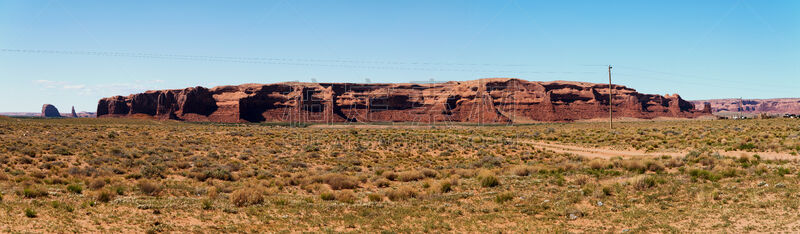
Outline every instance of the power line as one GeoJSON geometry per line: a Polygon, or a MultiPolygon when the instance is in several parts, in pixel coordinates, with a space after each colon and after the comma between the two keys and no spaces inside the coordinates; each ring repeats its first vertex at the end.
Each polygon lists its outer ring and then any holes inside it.
{"type": "Polygon", "coordinates": [[[154,53],[121,52],[103,51],[56,50],[22,49],[0,49],[0,52],[15,53],[38,54],[82,55],[89,56],[123,57],[149,59],[163,59],[176,60],[199,61],[223,62],[253,64],[265,64],[330,67],[395,70],[434,71],[449,71],[464,72],[487,73],[509,73],[532,74],[594,74],[599,72],[593,71],[529,71],[507,70],[486,70],[462,68],[441,68],[419,67],[382,66],[378,65],[354,65],[359,63],[415,66],[424,65],[476,66],[492,66],[493,64],[442,63],[422,62],[399,62],[377,61],[346,60],[328,59],[307,59],[285,58],[251,57],[242,57],[220,56],[166,54],[154,53]]]}

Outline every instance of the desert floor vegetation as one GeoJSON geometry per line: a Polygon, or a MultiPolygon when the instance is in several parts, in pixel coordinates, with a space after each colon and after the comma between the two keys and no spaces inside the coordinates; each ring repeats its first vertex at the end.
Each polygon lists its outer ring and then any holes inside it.
{"type": "Polygon", "coordinates": [[[49,119],[0,117],[0,232],[382,232],[800,232],[800,155],[800,121],[784,119],[634,122],[614,124],[618,127],[610,132],[603,123],[561,123],[508,126],[473,126],[469,125],[403,128],[291,127],[284,124],[226,124],[120,119],[49,119]],[[667,156],[593,158],[552,151],[527,142],[533,141],[654,152],[689,152],[679,157],[667,156]],[[775,153],[797,156],[779,160],[767,160],[759,155],[775,153]],[[722,152],[742,152],[735,157],[723,156],[722,152]]]}

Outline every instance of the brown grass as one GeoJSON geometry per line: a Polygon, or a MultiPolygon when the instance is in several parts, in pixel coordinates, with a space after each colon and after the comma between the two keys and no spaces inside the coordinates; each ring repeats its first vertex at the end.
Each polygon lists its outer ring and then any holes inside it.
{"type": "Polygon", "coordinates": [[[386,195],[391,201],[398,201],[405,200],[411,198],[415,198],[418,196],[418,192],[412,188],[407,186],[404,186],[387,192],[386,195]]]}
{"type": "Polygon", "coordinates": [[[255,205],[260,204],[264,202],[264,198],[263,193],[260,189],[250,188],[243,188],[233,192],[230,197],[231,202],[237,206],[241,207],[244,206],[255,205]]]}
{"type": "Polygon", "coordinates": [[[348,189],[353,189],[358,187],[359,183],[357,179],[350,176],[339,174],[328,174],[316,177],[313,182],[328,184],[331,188],[335,190],[348,189]]]}

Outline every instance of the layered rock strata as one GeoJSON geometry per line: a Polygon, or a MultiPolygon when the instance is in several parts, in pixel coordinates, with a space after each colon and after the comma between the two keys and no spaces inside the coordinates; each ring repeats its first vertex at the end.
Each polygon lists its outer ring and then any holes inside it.
{"type": "MultiPolygon", "coordinates": [[[[97,117],[130,117],[237,123],[246,122],[450,122],[495,123],[546,121],[558,122],[608,117],[609,89],[607,84],[562,81],[540,82],[508,78],[493,78],[469,81],[425,84],[403,83],[380,84],[338,83],[312,83],[290,82],[270,84],[247,84],[235,86],[221,86],[212,88],[196,87],[172,90],[158,90],[124,96],[118,96],[101,99],[98,104],[97,117]]],[[[690,118],[708,114],[694,108],[693,104],[682,99],[677,94],[665,96],[639,93],[635,90],[621,85],[613,85],[613,109],[616,117],[628,117],[649,119],[662,116],[690,118]]]]}

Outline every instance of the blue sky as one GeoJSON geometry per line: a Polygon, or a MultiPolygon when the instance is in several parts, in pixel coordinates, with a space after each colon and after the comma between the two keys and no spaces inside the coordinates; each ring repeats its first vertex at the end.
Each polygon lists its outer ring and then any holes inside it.
{"type": "Polygon", "coordinates": [[[64,113],[73,105],[79,111],[95,111],[98,98],[156,89],[288,81],[351,82],[390,82],[466,80],[490,77],[513,77],[531,80],[573,80],[591,82],[607,82],[606,64],[614,65],[614,83],[625,85],[646,93],[678,93],[686,99],[800,97],[800,1],[711,0],[703,1],[534,1],[512,0],[473,1],[202,1],[0,0],[0,112],[22,111],[37,112],[45,102],[54,104],[64,113]]]}

